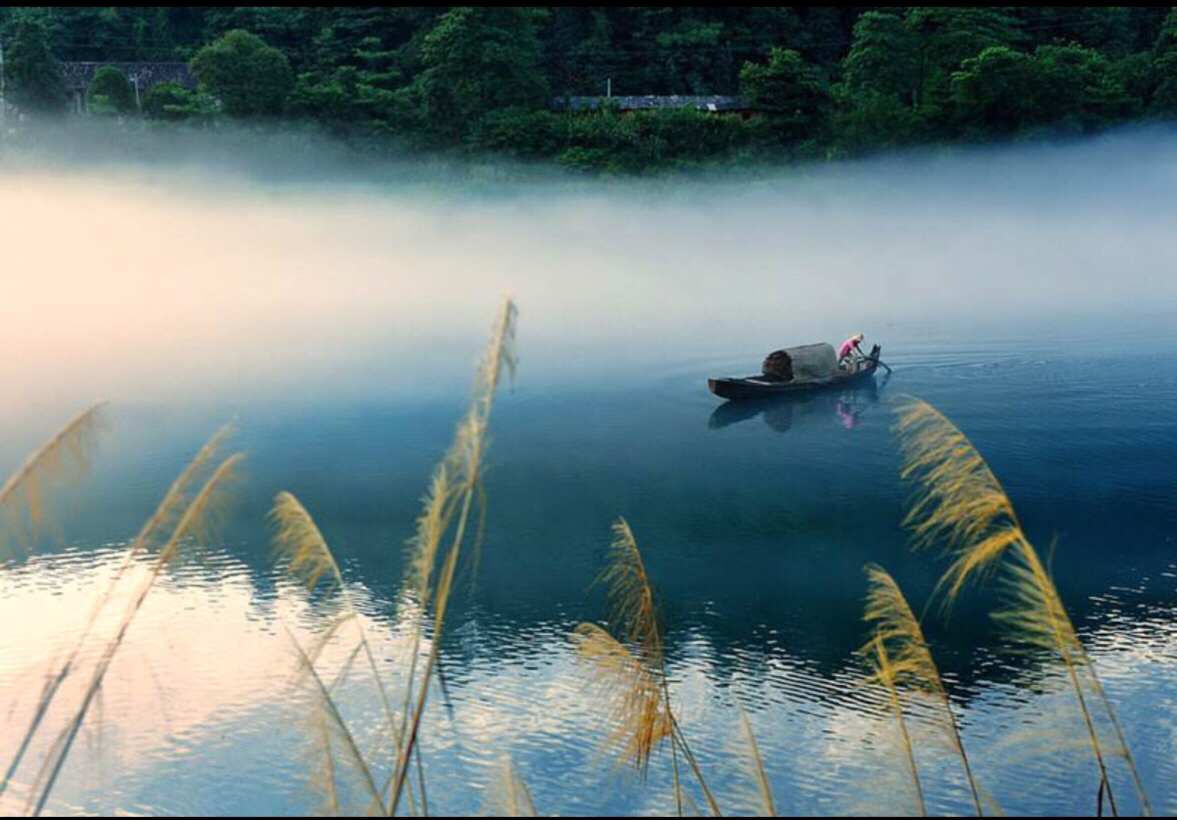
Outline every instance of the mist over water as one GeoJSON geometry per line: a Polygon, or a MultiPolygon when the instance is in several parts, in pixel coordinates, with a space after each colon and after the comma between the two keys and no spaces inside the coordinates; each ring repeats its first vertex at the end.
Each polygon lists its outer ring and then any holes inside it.
{"type": "MultiPolygon", "coordinates": [[[[602,731],[566,636],[575,623],[605,615],[587,587],[602,567],[612,519],[627,516],[664,600],[672,681],[685,730],[727,806],[752,810],[733,722],[737,709],[749,713],[782,812],[905,811],[902,784],[888,781],[891,727],[882,709],[858,688],[864,562],[883,562],[915,603],[927,600],[942,565],[907,550],[890,398],[910,392],[942,406],[974,440],[1007,487],[1032,540],[1042,549],[1057,535],[1056,580],[1116,704],[1157,810],[1177,810],[1175,743],[1177,558],[1177,424],[1169,410],[1177,399],[1177,138],[1160,128],[1080,142],[919,154],[721,179],[584,182],[528,169],[513,181],[471,184],[374,163],[349,167],[346,152],[259,163],[231,141],[184,141],[173,163],[158,142],[139,163],[132,143],[113,161],[87,163],[81,147],[64,160],[8,162],[0,173],[1,355],[0,472],[8,475],[34,447],[95,398],[111,400],[110,423],[88,480],[57,507],[62,537],[47,539],[39,556],[0,563],[0,614],[28,627],[0,636],[0,707],[16,716],[0,734],[0,749],[12,748],[43,670],[103,588],[127,541],[206,434],[233,417],[250,464],[219,549],[155,589],[106,685],[106,742],[88,745],[62,776],[59,810],[240,813],[310,811],[299,699],[290,692],[287,627],[308,642],[320,616],[271,569],[266,513],[278,489],[295,491],[331,541],[394,681],[408,634],[402,559],[428,478],[465,403],[475,361],[504,294],[520,305],[518,380],[500,396],[492,426],[487,537],[477,581],[458,600],[444,662],[449,694],[428,714],[425,753],[443,810],[478,811],[501,750],[510,749],[542,813],[671,811],[668,767],[656,757],[646,787],[595,763],[602,731]],[[762,405],[724,405],[706,392],[706,376],[751,374],[774,347],[844,338],[862,330],[896,372],[868,388],[762,405]]],[[[1010,728],[1072,726],[1065,684],[1047,665],[1002,653],[982,599],[964,602],[951,624],[930,625],[982,782],[1008,811],[1088,813],[1094,791],[1087,759],[1013,749],[1010,728]]],[[[969,811],[964,785],[927,739],[932,810],[969,811]]],[[[362,726],[376,725],[378,705],[357,686],[353,704],[362,726]]]]}
{"type": "Polygon", "coordinates": [[[32,399],[54,394],[67,400],[254,395],[318,382],[335,390],[437,390],[439,376],[459,377],[502,294],[511,294],[522,308],[521,343],[529,385],[560,377],[602,377],[633,365],[741,355],[747,369],[772,347],[821,339],[836,341],[860,329],[892,351],[910,327],[946,340],[967,339],[980,326],[1014,339],[1046,330],[1167,319],[1175,307],[1177,143],[1168,132],[1145,132],[1062,146],[1047,145],[805,168],[775,177],[731,183],[523,183],[473,190],[356,183],[252,181],[218,170],[202,175],[189,163],[177,171],[163,166],[11,172],[0,178],[0,233],[8,293],[0,307],[0,344],[22,355],[7,357],[0,375],[32,399]]]}

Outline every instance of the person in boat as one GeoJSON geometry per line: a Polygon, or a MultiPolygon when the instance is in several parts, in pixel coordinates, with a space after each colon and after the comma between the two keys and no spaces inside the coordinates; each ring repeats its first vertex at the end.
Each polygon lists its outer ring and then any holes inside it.
{"type": "Polygon", "coordinates": [[[864,333],[858,333],[845,341],[839,349],[838,360],[838,364],[845,367],[856,361],[864,360],[868,357],[862,352],[860,345],[864,339],[864,333]]]}

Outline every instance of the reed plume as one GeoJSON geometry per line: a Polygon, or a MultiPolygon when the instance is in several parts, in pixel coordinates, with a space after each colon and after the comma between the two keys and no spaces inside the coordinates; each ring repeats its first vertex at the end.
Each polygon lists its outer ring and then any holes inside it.
{"type": "MultiPolygon", "coordinates": [[[[395,749],[401,746],[401,729],[368,637],[333,553],[311,515],[293,494],[284,491],[276,495],[270,518],[276,529],[274,537],[275,562],[311,593],[317,589],[338,596],[340,612],[309,649],[304,648],[291,636],[299,658],[300,677],[309,682],[311,694],[318,706],[314,720],[323,745],[323,768],[317,781],[326,793],[328,807],[339,812],[338,767],[349,771],[367,794],[367,813],[386,813],[382,789],[377,787],[368,758],[360,749],[333,694],[335,688],[349,673],[357,656],[364,656],[371,681],[383,706],[386,729],[395,749]],[[322,650],[350,624],[355,628],[356,643],[330,685],[322,679],[316,665],[322,650]]],[[[409,799],[411,809],[415,812],[416,800],[410,788],[409,799]]]]}
{"type": "Polygon", "coordinates": [[[617,749],[620,764],[633,764],[643,776],[647,769],[650,755],[659,744],[673,734],[668,708],[664,700],[661,683],[633,651],[597,624],[581,623],[576,628],[573,639],[581,658],[589,663],[596,672],[595,684],[603,700],[611,705],[608,710],[614,730],[609,744],[617,749]]]}
{"type": "Polygon", "coordinates": [[[900,475],[916,484],[916,497],[904,523],[911,529],[917,548],[941,544],[953,561],[938,585],[948,606],[973,578],[986,579],[1000,571],[1003,607],[993,616],[1016,641],[1054,653],[1061,661],[1075,691],[1089,743],[1100,774],[1100,795],[1106,793],[1113,814],[1119,814],[1107,771],[1107,752],[1099,737],[1081,678],[1085,676],[1117,738],[1114,753],[1123,756],[1133,779],[1144,814],[1152,813],[1147,795],[1113,709],[1046,567],[1026,536],[1006,492],[983,457],[952,422],[926,402],[911,399],[901,407],[897,427],[902,442],[903,466],[900,475]]]}
{"type": "Polygon", "coordinates": [[[872,667],[873,671],[870,680],[882,686],[887,694],[889,707],[895,716],[908,766],[920,816],[927,816],[923,792],[912,744],[898,690],[898,671],[892,662],[881,634],[876,633],[874,639],[863,648],[872,667]]]}
{"type": "MultiPolygon", "coordinates": [[[[517,309],[511,300],[505,300],[487,348],[481,358],[468,411],[458,423],[452,443],[433,474],[415,536],[410,543],[408,584],[417,596],[417,613],[400,732],[400,741],[387,810],[395,814],[414,757],[431,677],[436,667],[455,576],[464,546],[472,540],[476,549],[481,540],[482,513],[473,508],[484,498],[481,487],[489,438],[488,433],[494,401],[505,370],[513,379],[516,363],[514,344],[517,309]],[[418,674],[420,646],[424,638],[425,614],[431,604],[433,612],[431,642],[422,670],[418,674]],[[470,534],[472,514],[475,532],[470,534]]],[[[417,756],[418,777],[424,789],[424,774],[417,756]]]]}
{"type": "MultiPolygon", "coordinates": [[[[79,658],[93,630],[128,571],[139,556],[160,546],[160,534],[175,526],[191,498],[192,487],[199,476],[206,471],[232,431],[232,425],[226,425],[211,437],[170,486],[162,501],[131,542],[118,569],[103,593],[92,607],[88,618],[63,662],[47,675],[47,682],[24,734],[0,784],[0,796],[4,793],[21,764],[62,686],[74,671],[79,658]]],[[[101,404],[85,412],[66,428],[70,435],[59,434],[54,441],[59,442],[73,435],[90,435],[82,431],[95,429],[85,419],[96,411],[101,404]]]]}
{"type": "Polygon", "coordinates": [[[482,485],[490,419],[496,394],[504,372],[514,375],[515,361],[513,345],[517,312],[513,302],[506,299],[478,368],[469,409],[456,426],[453,440],[432,474],[409,547],[405,584],[415,604],[410,626],[411,642],[402,707],[395,710],[329,545],[305,508],[289,493],[278,494],[271,516],[277,528],[275,543],[279,564],[310,590],[321,588],[339,591],[342,611],[308,651],[297,645],[303,674],[311,681],[318,708],[316,730],[323,742],[325,769],[317,779],[326,793],[328,808],[339,810],[338,766],[358,775],[369,800],[366,813],[395,814],[406,791],[411,813],[428,813],[424,771],[418,742],[430,681],[437,666],[444,625],[463,548],[472,540],[477,548],[482,530],[484,495],[482,485]],[[360,751],[332,693],[335,684],[323,680],[315,665],[321,650],[348,623],[356,624],[358,643],[337,674],[336,682],[345,677],[357,656],[363,654],[382,702],[394,752],[392,769],[384,782],[376,784],[370,759],[360,751]],[[429,619],[431,643],[423,661],[421,649],[429,619]],[[413,765],[417,773],[417,796],[408,775],[413,765]]]}
{"type": "Polygon", "coordinates": [[[597,582],[605,586],[611,625],[620,639],[594,624],[580,624],[572,635],[581,655],[596,671],[598,688],[603,692],[616,727],[611,742],[619,748],[621,764],[632,762],[644,777],[652,751],[668,737],[671,741],[672,768],[677,811],[682,814],[683,796],[678,759],[680,752],[694,775],[714,815],[721,814],[672,711],[661,629],[653,590],[633,532],[623,517],[614,522],[608,562],[597,582]]]}
{"type": "MultiPolygon", "coordinates": [[[[209,534],[209,524],[223,504],[226,487],[235,476],[243,456],[236,453],[223,460],[186,505],[169,537],[160,544],[151,563],[148,575],[132,593],[131,601],[123,613],[114,634],[103,647],[98,660],[85,685],[82,700],[57,738],[36,779],[29,803],[34,815],[39,815],[43,810],[72,746],[99,691],[106,674],[131,625],[162,571],[178,559],[185,548],[197,544],[209,534]]],[[[145,527],[145,531],[154,531],[152,520],[172,513],[164,504],[145,527]]],[[[129,550],[136,549],[134,542],[129,550]]]]}
{"type": "Polygon", "coordinates": [[[868,593],[864,620],[875,628],[875,637],[872,642],[880,642],[889,653],[891,671],[896,684],[912,688],[930,695],[938,705],[938,727],[944,731],[961,761],[969,785],[977,816],[983,815],[979,793],[960,735],[955,715],[941,676],[919,622],[898,585],[890,574],[878,565],[868,564],[865,570],[868,577],[868,593]]]}
{"type": "Polygon", "coordinates": [[[81,413],[28,457],[0,488],[0,535],[17,534],[22,544],[35,537],[44,519],[44,504],[48,485],[55,481],[64,480],[87,471],[98,434],[106,426],[102,411],[106,403],[97,403],[81,413]],[[22,525],[27,521],[28,527],[22,525]]]}

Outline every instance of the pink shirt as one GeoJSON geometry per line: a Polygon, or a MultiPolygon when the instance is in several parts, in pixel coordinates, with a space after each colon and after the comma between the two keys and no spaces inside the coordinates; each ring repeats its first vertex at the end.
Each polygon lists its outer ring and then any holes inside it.
{"type": "Polygon", "coordinates": [[[858,348],[859,344],[857,337],[852,337],[845,342],[844,342],[840,349],[839,355],[839,359],[849,356],[852,351],[858,348]]]}

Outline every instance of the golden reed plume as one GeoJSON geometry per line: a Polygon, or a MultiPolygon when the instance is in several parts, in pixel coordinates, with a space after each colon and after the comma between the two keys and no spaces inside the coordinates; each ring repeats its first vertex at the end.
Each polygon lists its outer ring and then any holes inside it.
{"type": "Polygon", "coordinates": [[[895,580],[880,566],[869,563],[865,569],[868,577],[868,592],[864,620],[873,625],[875,637],[862,651],[869,653],[877,641],[889,653],[890,671],[895,683],[932,695],[939,705],[937,726],[945,733],[961,760],[978,817],[983,815],[979,793],[960,735],[955,715],[941,677],[919,622],[895,580]]]}
{"type": "Polygon", "coordinates": [[[621,640],[594,624],[579,624],[573,636],[581,655],[596,671],[596,684],[614,721],[615,729],[610,742],[620,750],[619,761],[624,764],[631,761],[642,775],[646,773],[651,752],[667,738],[671,740],[672,769],[677,811],[682,815],[684,794],[682,790],[678,758],[680,751],[691,769],[713,814],[718,817],[720,812],[671,707],[661,628],[653,589],[633,531],[623,517],[614,522],[608,564],[596,582],[605,586],[611,624],[621,640]]]}
{"type": "Polygon", "coordinates": [[[1124,757],[1133,779],[1144,815],[1152,814],[1148,798],[1113,709],[1048,572],[1024,532],[1006,492],[987,463],[963,433],[940,412],[924,401],[910,399],[900,407],[897,430],[901,438],[903,459],[902,476],[916,485],[916,497],[904,523],[911,529],[917,547],[941,545],[953,561],[937,587],[944,592],[947,607],[973,578],[987,579],[1000,571],[1003,606],[994,616],[1014,640],[1058,655],[1074,688],[1089,741],[1100,775],[1100,795],[1106,793],[1113,814],[1119,814],[1107,771],[1107,752],[1097,733],[1082,678],[1097,697],[1117,739],[1112,753],[1124,757]]]}
{"type": "Polygon", "coordinates": [[[907,762],[920,816],[927,816],[926,806],[913,748],[898,690],[898,673],[889,656],[881,635],[876,634],[872,641],[864,649],[873,670],[870,680],[882,686],[887,694],[889,707],[896,719],[900,732],[900,737],[907,762]]]}
{"type": "Polygon", "coordinates": [[[23,524],[26,520],[34,538],[44,520],[46,488],[51,482],[67,480],[86,471],[99,433],[106,424],[102,413],[105,403],[98,403],[83,411],[27,458],[23,464],[0,487],[0,535],[19,535],[22,543],[30,539],[23,524]]]}

